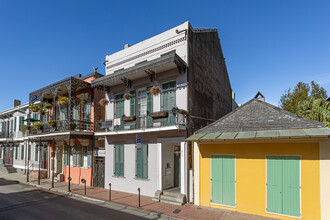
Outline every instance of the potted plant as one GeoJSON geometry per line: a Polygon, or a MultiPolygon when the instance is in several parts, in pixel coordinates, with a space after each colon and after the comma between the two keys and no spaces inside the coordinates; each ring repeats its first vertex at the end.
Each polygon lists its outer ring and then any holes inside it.
{"type": "Polygon", "coordinates": [[[153,95],[158,95],[160,93],[161,89],[159,86],[152,86],[149,91],[151,91],[149,92],[153,95]]]}
{"type": "Polygon", "coordinates": [[[50,120],[48,122],[47,120],[47,125],[50,127],[55,127],[56,125],[56,121],[50,120]]]}
{"type": "Polygon", "coordinates": [[[60,106],[65,106],[69,101],[68,97],[62,96],[58,96],[57,104],[60,106]]]}
{"type": "Polygon", "coordinates": [[[80,104],[83,105],[87,104],[88,100],[87,102],[88,98],[88,93],[83,93],[76,96],[80,99],[80,104]]]}
{"type": "Polygon", "coordinates": [[[99,101],[99,104],[104,107],[110,102],[106,99],[104,98],[103,98],[99,101]]]}
{"type": "Polygon", "coordinates": [[[153,119],[167,118],[168,116],[168,111],[159,111],[157,112],[149,113],[149,116],[153,119]]]}
{"type": "Polygon", "coordinates": [[[36,122],[31,126],[34,128],[38,131],[41,131],[43,127],[44,123],[43,125],[43,122],[36,122]]]}
{"type": "Polygon", "coordinates": [[[136,120],[136,116],[124,116],[123,119],[124,122],[131,122],[136,120]]]}
{"type": "Polygon", "coordinates": [[[42,108],[40,109],[39,109],[38,113],[41,115],[45,115],[47,110],[46,108],[42,108]]]}
{"type": "Polygon", "coordinates": [[[70,123],[70,130],[75,130],[77,126],[77,125],[72,123],[71,125],[70,123]]]}
{"type": "Polygon", "coordinates": [[[123,97],[127,100],[128,100],[132,99],[133,95],[129,93],[126,93],[126,95],[125,93],[123,97]]]}
{"type": "Polygon", "coordinates": [[[183,115],[187,115],[189,113],[187,111],[182,109],[178,109],[178,113],[183,115]]]}
{"type": "Polygon", "coordinates": [[[30,127],[27,125],[21,125],[21,130],[24,135],[28,129],[29,130],[30,127]]]}
{"type": "Polygon", "coordinates": [[[44,108],[47,109],[51,109],[53,106],[51,103],[47,102],[46,101],[43,105],[44,108]]]}
{"type": "Polygon", "coordinates": [[[38,112],[40,109],[41,108],[37,105],[33,104],[29,106],[29,109],[33,112],[38,112]]]}

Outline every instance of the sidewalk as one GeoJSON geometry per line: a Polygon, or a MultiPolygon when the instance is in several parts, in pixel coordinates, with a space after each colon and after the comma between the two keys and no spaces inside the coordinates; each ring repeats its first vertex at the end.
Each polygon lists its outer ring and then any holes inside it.
{"type": "Polygon", "coordinates": [[[196,206],[191,204],[187,204],[180,206],[152,201],[152,197],[141,196],[140,209],[138,206],[138,195],[126,193],[112,190],[112,200],[109,202],[109,190],[95,187],[87,187],[87,192],[85,197],[84,192],[84,185],[71,184],[71,193],[68,193],[68,182],[55,183],[55,188],[51,188],[51,181],[48,179],[41,180],[41,185],[37,186],[37,180],[31,180],[28,184],[26,181],[26,175],[17,173],[7,174],[0,172],[0,177],[9,180],[16,180],[23,184],[27,184],[47,190],[75,197],[96,201],[103,201],[107,204],[119,204],[123,207],[129,208],[131,207],[135,210],[139,211],[164,218],[168,217],[180,219],[201,219],[206,220],[210,219],[233,220],[248,219],[265,220],[272,219],[270,218],[225,210],[196,206]]]}

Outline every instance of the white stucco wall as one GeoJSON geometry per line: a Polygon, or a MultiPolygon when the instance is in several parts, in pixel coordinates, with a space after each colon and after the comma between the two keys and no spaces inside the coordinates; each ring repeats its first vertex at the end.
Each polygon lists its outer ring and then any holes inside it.
{"type": "Polygon", "coordinates": [[[106,144],[106,151],[105,164],[106,168],[105,177],[105,188],[109,189],[109,183],[113,184],[112,185],[112,190],[125,192],[134,194],[138,194],[138,188],[142,189],[141,190],[141,195],[149,196],[152,197],[157,190],[158,182],[158,166],[157,159],[158,149],[157,144],[148,144],[148,180],[140,179],[136,179],[135,176],[136,169],[135,171],[136,163],[135,165],[136,157],[136,152],[135,144],[124,144],[124,177],[114,177],[114,145],[112,144],[110,145],[106,144]]]}
{"type": "Polygon", "coordinates": [[[330,140],[326,140],[328,141],[321,141],[319,145],[320,163],[320,186],[321,212],[321,218],[322,220],[326,220],[330,219],[330,140]]]}
{"type": "Polygon", "coordinates": [[[198,144],[195,142],[193,143],[194,151],[193,149],[194,165],[194,200],[194,204],[196,205],[200,205],[200,196],[199,192],[200,182],[200,175],[199,177],[200,171],[200,153],[198,144]]]}
{"type": "MultiPolygon", "coordinates": [[[[110,55],[106,56],[106,60],[108,61],[106,65],[106,75],[110,74],[117,70],[134,66],[137,63],[147,60],[149,61],[158,58],[162,54],[175,50],[178,55],[187,63],[187,40],[178,40],[185,37],[185,33],[184,31],[178,34],[176,30],[180,31],[183,30],[188,29],[189,21],[184,23],[155,36],[138,43],[128,48],[122,50],[110,55]]],[[[128,42],[123,42],[123,48],[125,43],[130,43],[128,42]]]]}

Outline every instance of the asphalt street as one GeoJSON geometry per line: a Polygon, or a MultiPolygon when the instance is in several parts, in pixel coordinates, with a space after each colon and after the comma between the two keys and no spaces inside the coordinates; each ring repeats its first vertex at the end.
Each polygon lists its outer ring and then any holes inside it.
{"type": "Polygon", "coordinates": [[[56,219],[90,219],[94,220],[105,219],[144,219],[144,218],[94,204],[76,199],[57,194],[50,193],[45,191],[28,186],[20,184],[14,181],[10,181],[0,178],[0,219],[5,220],[22,219],[26,220],[33,219],[45,219],[49,220],[56,219]]]}

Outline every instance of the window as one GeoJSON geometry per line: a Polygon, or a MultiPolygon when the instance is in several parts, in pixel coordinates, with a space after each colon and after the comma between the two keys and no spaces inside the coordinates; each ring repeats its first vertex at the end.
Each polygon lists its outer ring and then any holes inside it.
{"type": "Polygon", "coordinates": [[[18,160],[18,157],[19,145],[16,145],[15,150],[15,160],[18,160]]]}
{"type": "Polygon", "coordinates": [[[136,178],[139,178],[148,179],[148,145],[146,144],[142,144],[141,147],[136,146],[136,178]]]}
{"type": "Polygon", "coordinates": [[[211,202],[213,203],[231,206],[235,206],[235,191],[236,183],[235,185],[236,180],[235,173],[235,156],[231,155],[211,155],[211,202]]]}
{"type": "Polygon", "coordinates": [[[130,100],[130,116],[135,116],[136,114],[135,99],[135,91],[131,91],[130,93],[132,96],[132,98],[130,100]]]}
{"type": "Polygon", "coordinates": [[[88,150],[88,146],[83,146],[83,157],[82,161],[83,159],[82,164],[83,167],[87,167],[88,159],[88,153],[87,155],[88,150]]]}
{"type": "Polygon", "coordinates": [[[115,154],[114,152],[115,160],[115,168],[114,175],[117,176],[124,176],[124,145],[115,145],[114,148],[115,154]]]}
{"type": "MultiPolygon", "coordinates": [[[[123,94],[120,94],[115,96],[114,111],[114,117],[115,119],[122,119],[122,118],[124,114],[124,101],[123,94]]],[[[116,129],[119,130],[123,130],[124,128],[124,123],[120,120],[120,125],[115,126],[116,129]]]]}
{"type": "Polygon", "coordinates": [[[16,131],[17,123],[17,117],[14,117],[14,131],[16,131]]]}
{"type": "Polygon", "coordinates": [[[22,129],[22,125],[24,125],[24,117],[19,117],[19,131],[23,130],[22,129]]]}
{"type": "Polygon", "coordinates": [[[176,107],[176,83],[177,82],[174,81],[170,82],[162,84],[161,100],[162,106],[162,110],[165,111],[169,111],[169,115],[167,121],[166,121],[161,124],[166,125],[174,125],[175,123],[175,117],[172,112],[171,110],[175,107],[176,107]]]}
{"type": "Polygon", "coordinates": [[[267,211],[269,212],[299,217],[301,216],[300,209],[300,156],[267,156],[267,184],[266,182],[267,190],[267,211]]]}
{"type": "Polygon", "coordinates": [[[38,145],[35,145],[35,161],[38,161],[39,156],[38,158],[39,155],[38,154],[38,145]]]}
{"type": "Polygon", "coordinates": [[[21,160],[24,160],[24,145],[21,145],[21,160]]]}
{"type": "Polygon", "coordinates": [[[71,154],[70,159],[70,165],[74,167],[78,166],[77,165],[77,147],[75,144],[72,148],[71,146],[71,152],[72,150],[71,154]]]}
{"type": "Polygon", "coordinates": [[[78,167],[82,167],[82,147],[83,146],[79,145],[77,147],[78,151],[77,149],[77,157],[78,157],[77,161],[77,165],[78,167]]]}

